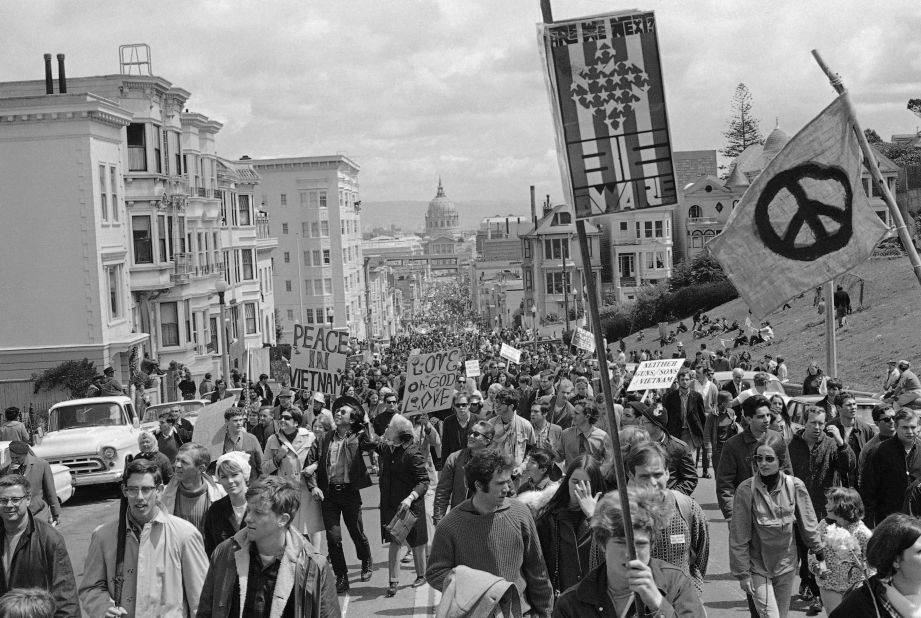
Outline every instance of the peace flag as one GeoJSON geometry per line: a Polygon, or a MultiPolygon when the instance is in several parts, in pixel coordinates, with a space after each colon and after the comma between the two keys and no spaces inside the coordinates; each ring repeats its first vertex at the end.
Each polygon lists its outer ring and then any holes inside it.
{"type": "Polygon", "coordinates": [[[788,142],[749,187],[730,217],[723,232],[706,245],[720,264],[756,317],[764,317],[790,299],[850,270],[867,259],[888,229],[870,208],[860,177],[861,154],[845,101],[840,96],[788,142]]]}
{"type": "Polygon", "coordinates": [[[676,203],[677,197],[657,37],[657,24],[653,12],[630,10],[589,17],[538,25],[541,53],[546,67],[545,76],[555,123],[557,148],[565,192],[573,199],[576,218],[585,218],[628,209],[652,207],[676,203]]]}

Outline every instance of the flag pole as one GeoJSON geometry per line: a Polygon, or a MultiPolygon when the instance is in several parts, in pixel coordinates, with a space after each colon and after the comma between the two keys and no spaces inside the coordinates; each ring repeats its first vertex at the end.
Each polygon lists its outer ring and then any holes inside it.
{"type": "MultiPolygon", "coordinates": [[[[604,339],[599,315],[594,272],[591,267],[589,247],[584,219],[575,219],[582,260],[582,273],[587,290],[591,321],[595,326],[593,334],[598,352],[599,373],[611,432],[610,438],[612,443],[614,470],[620,502],[624,527],[624,537],[629,559],[633,560],[637,559],[632,521],[623,456],[619,434],[619,425],[614,410],[613,393],[608,368],[607,358],[604,346],[604,339]]],[[[540,0],[543,21],[548,24],[553,22],[550,0],[540,0]]],[[[633,595],[638,615],[645,615],[644,605],[639,595],[633,595]]]]}
{"type": "Polygon", "coordinates": [[[829,377],[837,378],[837,358],[836,335],[836,316],[834,308],[834,278],[825,284],[824,294],[826,306],[825,316],[826,320],[826,372],[829,377]]]}
{"type": "MultiPolygon", "coordinates": [[[[876,159],[862,130],[857,120],[856,111],[840,76],[829,68],[817,50],[812,50],[812,54],[820,67],[829,79],[832,86],[843,98],[859,144],[864,157],[864,162],[870,173],[887,206],[890,216],[894,222],[899,239],[907,253],[915,275],[921,285],[921,260],[914,246],[901,212],[880,172],[876,159]]],[[[827,310],[831,309],[826,299],[827,310]]]]}

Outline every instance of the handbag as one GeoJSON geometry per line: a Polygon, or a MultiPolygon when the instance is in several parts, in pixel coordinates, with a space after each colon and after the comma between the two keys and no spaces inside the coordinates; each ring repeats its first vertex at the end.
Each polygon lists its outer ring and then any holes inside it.
{"type": "Polygon", "coordinates": [[[395,543],[404,544],[408,535],[413,529],[417,520],[417,516],[409,509],[400,509],[390,522],[385,527],[395,543]]]}

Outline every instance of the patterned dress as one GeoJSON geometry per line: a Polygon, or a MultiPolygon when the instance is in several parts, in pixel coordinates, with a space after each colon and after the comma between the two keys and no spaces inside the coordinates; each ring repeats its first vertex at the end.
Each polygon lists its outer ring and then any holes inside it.
{"type": "MultiPolygon", "coordinates": [[[[816,580],[820,588],[841,594],[845,593],[863,581],[863,569],[868,569],[872,576],[875,570],[866,564],[866,552],[868,541],[872,533],[862,521],[857,522],[844,527],[856,540],[859,547],[854,553],[837,549],[836,544],[826,540],[825,547],[825,556],[828,572],[826,576],[816,580]]],[[[827,540],[829,524],[823,519],[819,524],[818,529],[822,538],[827,540]]],[[[809,559],[810,571],[817,572],[817,561],[815,555],[810,552],[809,559]]]]}

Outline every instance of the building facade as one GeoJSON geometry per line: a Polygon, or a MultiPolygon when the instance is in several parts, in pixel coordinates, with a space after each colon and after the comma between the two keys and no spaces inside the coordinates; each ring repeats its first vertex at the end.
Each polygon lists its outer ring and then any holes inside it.
{"type": "Polygon", "coordinates": [[[358,165],[344,155],[248,160],[262,180],[259,190],[263,209],[269,213],[278,242],[274,271],[275,306],[280,310],[285,337],[290,338],[295,323],[320,324],[348,330],[351,337],[366,339],[366,307],[359,196],[358,165]]]}
{"type": "Polygon", "coordinates": [[[498,261],[520,262],[522,258],[522,245],[519,239],[519,233],[531,227],[531,223],[527,217],[509,215],[504,217],[497,216],[483,219],[476,234],[476,259],[489,262],[498,261]]]}
{"type": "Polygon", "coordinates": [[[460,234],[459,217],[457,209],[453,201],[446,196],[440,177],[436,195],[430,202],[425,217],[425,235],[431,237],[446,235],[453,237],[460,234]]]}

